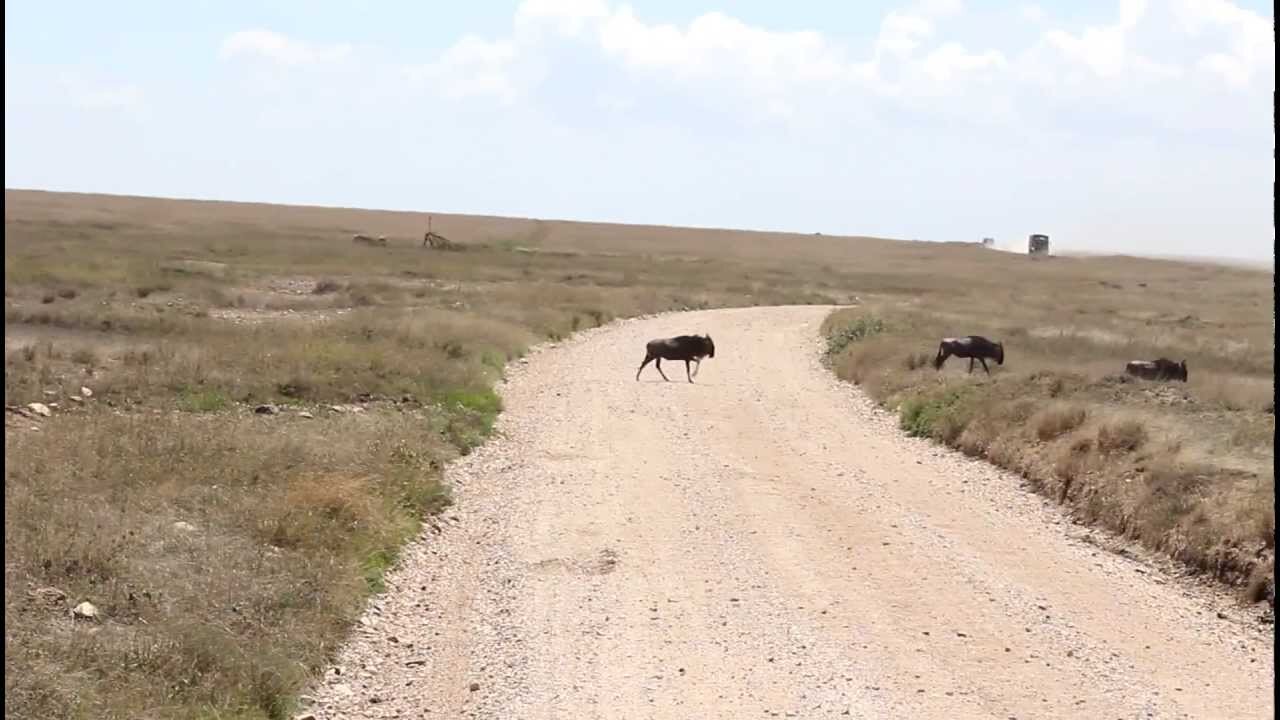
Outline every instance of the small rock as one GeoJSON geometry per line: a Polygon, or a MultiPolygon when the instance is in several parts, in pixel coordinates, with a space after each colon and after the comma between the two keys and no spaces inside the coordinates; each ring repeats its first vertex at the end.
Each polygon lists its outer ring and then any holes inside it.
{"type": "Polygon", "coordinates": [[[49,605],[59,605],[65,602],[67,596],[64,592],[57,588],[53,587],[42,587],[30,591],[29,595],[34,599],[49,605]]]}
{"type": "Polygon", "coordinates": [[[177,521],[172,524],[173,529],[183,532],[193,532],[197,530],[196,526],[184,521],[177,521]]]}
{"type": "Polygon", "coordinates": [[[73,617],[81,619],[96,619],[98,616],[98,609],[91,602],[85,601],[77,605],[72,611],[73,617]]]}
{"type": "Polygon", "coordinates": [[[72,401],[78,403],[83,403],[84,399],[80,396],[76,395],[73,395],[68,398],[72,401]]]}
{"type": "Polygon", "coordinates": [[[346,412],[346,408],[340,405],[332,405],[326,408],[332,412],[338,413],[342,413],[346,412]]]}
{"type": "Polygon", "coordinates": [[[1225,612],[1219,611],[1217,613],[1217,618],[1222,619],[1226,619],[1229,617],[1228,616],[1225,612]]]}
{"type": "Polygon", "coordinates": [[[254,408],[254,412],[257,414],[272,415],[277,414],[279,411],[276,406],[269,404],[263,404],[254,408]]]}
{"type": "Polygon", "coordinates": [[[50,417],[52,413],[49,407],[43,403],[33,402],[26,405],[29,410],[37,415],[44,417],[50,417]]]}
{"type": "Polygon", "coordinates": [[[480,684],[477,682],[472,682],[469,687],[470,692],[476,692],[480,690],[480,684]]]}
{"type": "Polygon", "coordinates": [[[294,717],[294,720],[318,720],[316,714],[309,712],[304,713],[294,717]]]}
{"type": "Polygon", "coordinates": [[[89,387],[82,386],[80,389],[80,395],[85,398],[90,398],[93,396],[93,392],[89,387]]]}
{"type": "Polygon", "coordinates": [[[55,397],[59,394],[54,390],[44,390],[43,393],[46,397],[55,397]]]}
{"type": "Polygon", "coordinates": [[[306,411],[302,411],[298,413],[298,417],[309,419],[313,419],[314,415],[310,412],[306,411]]]}

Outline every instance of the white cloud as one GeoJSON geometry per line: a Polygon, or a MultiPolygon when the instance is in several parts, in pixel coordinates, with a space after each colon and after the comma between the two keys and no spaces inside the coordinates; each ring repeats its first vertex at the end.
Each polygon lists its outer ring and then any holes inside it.
{"type": "Polygon", "coordinates": [[[1053,30],[1046,33],[1045,39],[1070,59],[1086,66],[1099,77],[1110,79],[1119,77],[1136,59],[1127,43],[1127,37],[1146,11],[1146,0],[1121,0],[1118,19],[1115,24],[1102,27],[1091,27],[1076,35],[1062,30],[1053,30]]]}
{"type": "Polygon", "coordinates": [[[467,36],[446,50],[437,61],[409,71],[410,76],[434,85],[448,98],[458,98],[484,96],[494,97],[505,103],[515,102],[523,93],[513,74],[513,65],[517,58],[518,48],[509,41],[489,41],[473,36],[467,36]]]}
{"type": "MultiPolygon", "coordinates": [[[[918,0],[886,13],[869,48],[851,48],[816,30],[778,31],[748,23],[721,12],[708,12],[680,24],[647,21],[629,6],[604,0],[524,0],[516,10],[509,35],[485,38],[467,35],[426,63],[372,71],[376,76],[405,78],[446,98],[490,98],[506,105],[538,98],[542,83],[576,73],[563,59],[568,51],[604,83],[641,83],[648,93],[672,92],[755,119],[798,119],[841,112],[866,118],[865,100],[884,100],[916,113],[1012,120],[1016,106],[1043,104],[1044,93],[1069,88],[1072,97],[1129,95],[1184,75],[1184,67],[1197,67],[1242,88],[1270,71],[1275,59],[1269,21],[1226,0],[1174,0],[1174,14],[1149,13],[1147,0],[1118,0],[1114,22],[1102,26],[1049,28],[1029,47],[985,45],[981,36],[963,41],[946,33],[945,21],[965,12],[959,0],[918,0]],[[1210,36],[1216,43],[1196,56],[1183,42],[1186,34],[1210,36]]],[[[228,37],[221,50],[222,57],[253,56],[281,65],[303,65],[351,54],[350,45],[315,46],[266,30],[247,30],[228,37]]],[[[618,107],[612,98],[638,96],[628,88],[586,88],[588,106],[596,96],[595,107],[618,107]]],[[[1019,7],[1021,18],[1044,25],[1048,16],[1038,4],[1019,7]]]]}
{"type": "Polygon", "coordinates": [[[1228,36],[1230,51],[1209,53],[1200,58],[1197,63],[1200,68],[1221,76],[1230,86],[1241,88],[1250,85],[1255,77],[1273,75],[1275,64],[1274,21],[1254,12],[1237,6],[1226,0],[1176,0],[1173,4],[1174,13],[1186,33],[1193,37],[1200,37],[1207,30],[1215,30],[1228,36]]]}
{"type": "Polygon", "coordinates": [[[1025,20],[1032,23],[1037,24],[1043,23],[1047,18],[1047,14],[1043,8],[1038,5],[1033,4],[1022,6],[1019,11],[1020,16],[1025,20]]]}
{"type": "Polygon", "coordinates": [[[946,83],[963,74],[990,69],[1002,69],[1008,64],[1002,52],[990,50],[980,53],[971,53],[958,43],[950,42],[939,47],[927,55],[921,62],[921,68],[924,73],[938,83],[946,83]]]}
{"type": "Polygon", "coordinates": [[[537,33],[545,23],[552,25],[554,30],[564,36],[576,37],[593,25],[605,19],[611,14],[605,0],[526,0],[518,7],[515,20],[516,27],[522,34],[537,33]]]}
{"type": "Polygon", "coordinates": [[[220,48],[219,56],[225,60],[239,56],[260,57],[282,65],[291,66],[311,65],[318,62],[344,59],[351,55],[352,49],[347,43],[328,46],[317,46],[308,44],[269,30],[252,29],[237,32],[227,37],[220,48]]]}

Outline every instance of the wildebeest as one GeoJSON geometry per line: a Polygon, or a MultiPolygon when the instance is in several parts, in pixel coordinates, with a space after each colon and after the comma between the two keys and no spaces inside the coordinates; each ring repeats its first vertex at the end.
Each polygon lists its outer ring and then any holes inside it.
{"type": "Polygon", "coordinates": [[[355,234],[353,237],[353,242],[357,244],[362,244],[378,246],[387,246],[387,241],[385,236],[380,236],[376,239],[370,236],[362,234],[355,234]]]}
{"type": "Polygon", "coordinates": [[[1186,383],[1188,377],[1187,368],[1185,359],[1177,363],[1169,359],[1162,357],[1152,361],[1131,361],[1126,364],[1125,370],[1127,374],[1144,379],[1157,380],[1179,380],[1186,383]]]}
{"type": "Polygon", "coordinates": [[[936,369],[941,369],[945,361],[951,356],[969,359],[969,372],[973,372],[975,359],[981,363],[985,371],[990,374],[986,359],[994,359],[999,365],[1003,365],[1004,357],[1004,351],[1002,343],[992,341],[984,337],[971,335],[962,337],[944,338],[941,342],[933,364],[936,369]]]}
{"type": "Polygon", "coordinates": [[[715,357],[715,347],[710,335],[682,335],[676,337],[650,340],[646,345],[646,355],[635,375],[638,382],[642,369],[652,360],[663,379],[669,381],[661,369],[661,359],[685,361],[688,381],[692,383],[703,357],[715,357]],[[690,361],[696,365],[690,374],[690,361]]]}

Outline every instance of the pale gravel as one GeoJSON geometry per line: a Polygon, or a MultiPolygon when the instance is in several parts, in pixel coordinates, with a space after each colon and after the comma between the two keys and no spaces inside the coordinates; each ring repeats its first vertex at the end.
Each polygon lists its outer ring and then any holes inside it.
{"type": "Polygon", "coordinates": [[[1054,506],[1020,488],[1017,477],[900,432],[891,416],[820,365],[817,327],[832,308],[805,306],[691,312],[618,322],[537,351],[509,371],[497,438],[447,469],[458,503],[406,551],[342,652],[310,694],[315,718],[1188,718],[1273,718],[1273,640],[1220,594],[1173,578],[1158,565],[1100,550],[1054,506]],[[667,384],[651,366],[633,380],[647,339],[689,332],[711,332],[719,353],[689,385],[682,363],[666,363],[667,384]]]}

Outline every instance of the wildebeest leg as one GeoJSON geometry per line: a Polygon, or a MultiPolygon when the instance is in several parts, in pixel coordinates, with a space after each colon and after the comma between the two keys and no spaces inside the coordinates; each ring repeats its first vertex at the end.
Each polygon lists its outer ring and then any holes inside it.
{"type": "Polygon", "coordinates": [[[684,361],[686,365],[686,373],[688,382],[692,383],[692,376],[690,372],[690,362],[692,361],[686,359],[684,361]]]}
{"type": "Polygon", "coordinates": [[[973,372],[975,359],[973,357],[969,357],[969,367],[968,372],[971,373],[973,372]]]}
{"type": "Polygon", "coordinates": [[[640,374],[645,366],[655,358],[647,353],[636,374],[636,380],[638,381],[640,374]]]}
{"type": "Polygon", "coordinates": [[[661,357],[655,357],[655,367],[658,371],[665,381],[669,381],[669,379],[661,369],[661,357]]]}
{"type": "Polygon", "coordinates": [[[694,363],[693,374],[692,372],[693,377],[696,377],[700,368],[700,364],[701,358],[698,358],[693,361],[694,363]]]}
{"type": "Polygon", "coordinates": [[[979,360],[987,374],[990,375],[989,369],[985,361],[985,358],[980,357],[979,360]]]}

